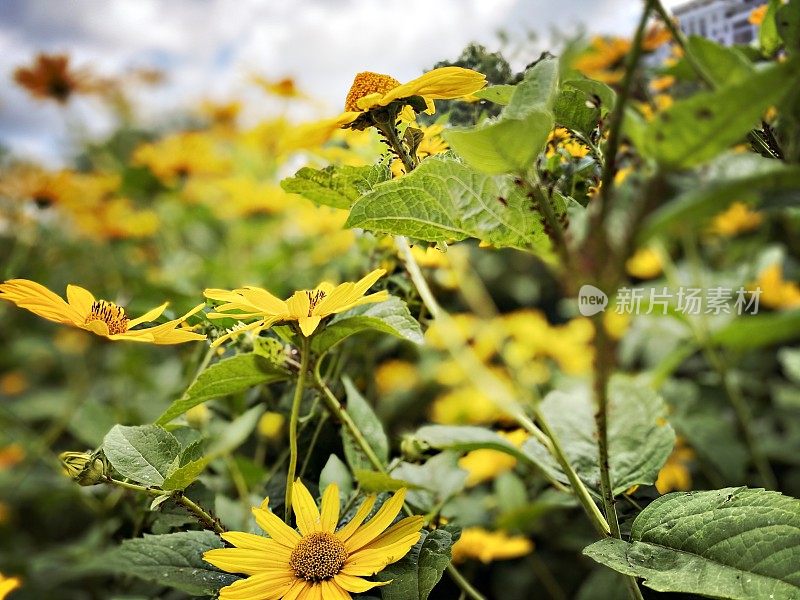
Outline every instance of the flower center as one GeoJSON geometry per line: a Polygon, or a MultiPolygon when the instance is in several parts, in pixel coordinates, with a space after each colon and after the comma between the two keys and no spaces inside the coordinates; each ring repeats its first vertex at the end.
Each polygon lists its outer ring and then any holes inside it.
{"type": "Polygon", "coordinates": [[[298,578],[308,581],[317,582],[331,578],[340,572],[347,559],[347,552],[343,543],[331,533],[325,532],[315,532],[302,538],[295,547],[291,554],[289,563],[298,578]]]}
{"type": "Polygon", "coordinates": [[[399,81],[387,75],[371,72],[360,72],[355,77],[352,85],[347,95],[345,103],[345,111],[360,111],[357,105],[358,100],[368,95],[375,93],[379,93],[384,94],[400,85],[399,81]]]}
{"type": "Polygon", "coordinates": [[[326,297],[326,293],[320,289],[315,291],[306,291],[306,294],[309,300],[309,306],[308,317],[312,316],[313,311],[317,304],[326,297]]]}
{"type": "Polygon", "coordinates": [[[85,324],[95,321],[101,321],[106,323],[110,335],[120,334],[127,331],[129,319],[125,316],[124,309],[110,302],[100,300],[93,303],[91,309],[90,314],[86,317],[85,324]]]}

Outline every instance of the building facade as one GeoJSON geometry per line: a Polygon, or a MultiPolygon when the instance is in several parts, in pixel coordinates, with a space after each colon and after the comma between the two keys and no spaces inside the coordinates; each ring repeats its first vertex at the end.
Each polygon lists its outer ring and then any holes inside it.
{"type": "Polygon", "coordinates": [[[758,36],[758,27],[750,23],[748,18],[753,9],[767,3],[763,0],[694,0],[673,9],[673,14],[678,20],[681,29],[687,36],[696,35],[710,39],[727,46],[738,44],[748,44],[758,36]]]}

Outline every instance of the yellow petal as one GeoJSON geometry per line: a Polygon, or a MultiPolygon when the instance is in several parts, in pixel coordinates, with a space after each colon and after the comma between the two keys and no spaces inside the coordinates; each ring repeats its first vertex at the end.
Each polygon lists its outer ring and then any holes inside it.
{"type": "Polygon", "coordinates": [[[397,99],[415,96],[421,96],[427,99],[452,99],[471,94],[484,87],[486,83],[485,76],[477,71],[452,66],[435,69],[411,81],[401,85],[389,91],[380,102],[384,106],[397,99]]]}
{"type": "Polygon", "coordinates": [[[287,525],[278,517],[268,510],[261,508],[253,508],[252,511],[258,525],[273,539],[280,544],[288,548],[293,549],[302,537],[296,531],[287,525]]]}
{"type": "Polygon", "coordinates": [[[340,508],[339,489],[335,483],[331,483],[326,488],[323,494],[321,505],[321,511],[320,526],[322,530],[330,533],[334,533],[339,518],[340,508]]]}
{"type": "Polygon", "coordinates": [[[285,302],[263,289],[255,287],[247,286],[241,290],[241,294],[247,301],[267,315],[281,315],[287,313],[287,307],[285,302]]]}
{"type": "Polygon", "coordinates": [[[323,580],[321,587],[322,598],[325,600],[352,600],[352,596],[338,584],[333,580],[323,580]]]}
{"type": "Polygon", "coordinates": [[[303,580],[295,580],[294,584],[291,587],[285,594],[281,600],[297,600],[303,597],[306,589],[313,584],[307,582],[303,580]]]}
{"type": "MultiPolygon", "coordinates": [[[[108,326],[105,322],[97,320],[88,322],[81,327],[96,334],[105,337],[109,337],[109,330],[108,326]]],[[[142,337],[149,338],[147,341],[152,341],[152,337],[149,336],[149,334],[142,334],[142,337]]],[[[114,337],[121,338],[119,337],[125,334],[118,334],[114,337]]]]}
{"type": "Polygon", "coordinates": [[[298,318],[298,321],[301,331],[305,337],[309,337],[316,329],[321,321],[322,317],[318,316],[311,316],[309,317],[302,317],[298,318]]]}
{"type": "MultiPolygon", "coordinates": [[[[241,573],[252,575],[264,572],[292,572],[289,566],[289,556],[284,559],[276,559],[270,554],[257,550],[238,548],[223,548],[206,551],[203,556],[205,561],[225,571],[233,573],[241,573]]],[[[272,541],[274,546],[280,546],[277,542],[272,541]]]]}
{"type": "Polygon", "coordinates": [[[250,533],[233,531],[220,534],[223,539],[238,548],[261,551],[277,557],[285,557],[288,561],[291,551],[283,545],[277,544],[272,540],[263,536],[250,533]]]}
{"type": "Polygon", "coordinates": [[[263,600],[278,600],[284,596],[297,581],[294,573],[290,570],[273,571],[267,572],[249,577],[238,581],[220,591],[220,600],[263,600]]]}
{"type": "Polygon", "coordinates": [[[362,549],[382,549],[399,543],[404,544],[410,536],[416,539],[409,545],[409,549],[419,538],[419,532],[423,525],[425,519],[421,516],[411,516],[403,519],[387,529],[362,549]]]}
{"type": "Polygon", "coordinates": [[[67,286],[67,299],[71,307],[72,307],[80,314],[87,316],[90,314],[92,305],[95,301],[94,296],[87,290],[79,286],[71,284],[67,286]]]}
{"type": "Polygon", "coordinates": [[[164,311],[168,305],[168,302],[166,302],[161,305],[147,312],[141,316],[128,322],[128,328],[132,328],[142,323],[151,322],[157,319],[164,311]]]}
{"type": "Polygon", "coordinates": [[[354,533],[349,539],[344,542],[348,553],[352,553],[373,540],[385,529],[390,525],[402,508],[406,492],[405,489],[399,489],[391,498],[385,502],[374,516],[354,533]]]}
{"type": "Polygon", "coordinates": [[[322,587],[319,583],[311,583],[307,586],[302,594],[298,596],[298,600],[323,600],[322,591],[322,587]]]}
{"type": "Polygon", "coordinates": [[[60,297],[40,284],[29,280],[21,279],[13,279],[0,284],[0,299],[4,299],[12,302],[18,306],[51,321],[82,326],[87,314],[79,313],[60,297]]]}
{"type": "Polygon", "coordinates": [[[390,581],[384,582],[371,582],[348,574],[340,573],[334,576],[334,581],[345,590],[355,593],[361,593],[369,590],[377,586],[387,585],[390,581]]]}
{"type": "Polygon", "coordinates": [[[320,514],[313,498],[308,490],[299,478],[295,482],[292,491],[292,507],[295,514],[297,525],[302,535],[308,535],[320,530],[320,514]]]}
{"type": "Polygon", "coordinates": [[[376,501],[376,495],[371,495],[366,498],[350,521],[334,534],[343,542],[350,538],[356,531],[370,513],[376,501]]]}
{"type": "Polygon", "coordinates": [[[308,317],[310,308],[310,301],[306,291],[296,291],[286,302],[288,315],[292,318],[308,317]]]}

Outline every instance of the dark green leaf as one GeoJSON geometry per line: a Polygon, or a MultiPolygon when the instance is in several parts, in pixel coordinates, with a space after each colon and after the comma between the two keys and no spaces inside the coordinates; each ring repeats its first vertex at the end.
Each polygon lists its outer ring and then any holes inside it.
{"type": "Polygon", "coordinates": [[[369,191],[378,183],[391,179],[391,173],[385,165],[369,166],[335,166],[331,165],[321,170],[305,167],[301,168],[296,174],[281,181],[281,186],[285,191],[301,195],[317,204],[344,209],[348,209],[360,196],[369,191]]]}
{"type": "MultiPolygon", "coordinates": [[[[347,396],[347,403],[346,410],[379,460],[385,465],[388,460],[389,452],[389,442],[381,422],[376,415],[372,408],[355,387],[349,378],[345,377],[342,380],[347,396]]],[[[374,467],[347,428],[342,426],[342,436],[346,460],[354,472],[359,469],[372,470],[374,467]]]]}
{"type": "Polygon", "coordinates": [[[103,450],[111,465],[123,476],[148,486],[162,486],[165,478],[178,458],[180,451],[180,446],[176,438],[160,427],[154,425],[134,426],[115,425],[106,435],[103,442],[103,450]]]}

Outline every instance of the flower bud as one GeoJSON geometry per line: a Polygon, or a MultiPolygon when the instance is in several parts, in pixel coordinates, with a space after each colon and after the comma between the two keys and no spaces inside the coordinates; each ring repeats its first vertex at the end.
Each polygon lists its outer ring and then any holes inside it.
{"type": "Polygon", "coordinates": [[[400,446],[401,452],[406,459],[410,461],[416,461],[421,459],[423,455],[430,447],[428,443],[418,439],[409,434],[404,436],[400,446]]]}
{"type": "Polygon", "coordinates": [[[107,476],[109,468],[109,464],[102,454],[96,454],[85,452],[63,452],[59,456],[66,475],[81,486],[90,486],[102,483],[107,476]]]}
{"type": "Polygon", "coordinates": [[[277,440],[280,436],[285,422],[285,418],[283,414],[276,412],[265,412],[258,421],[258,433],[264,438],[270,440],[277,440]]]}

